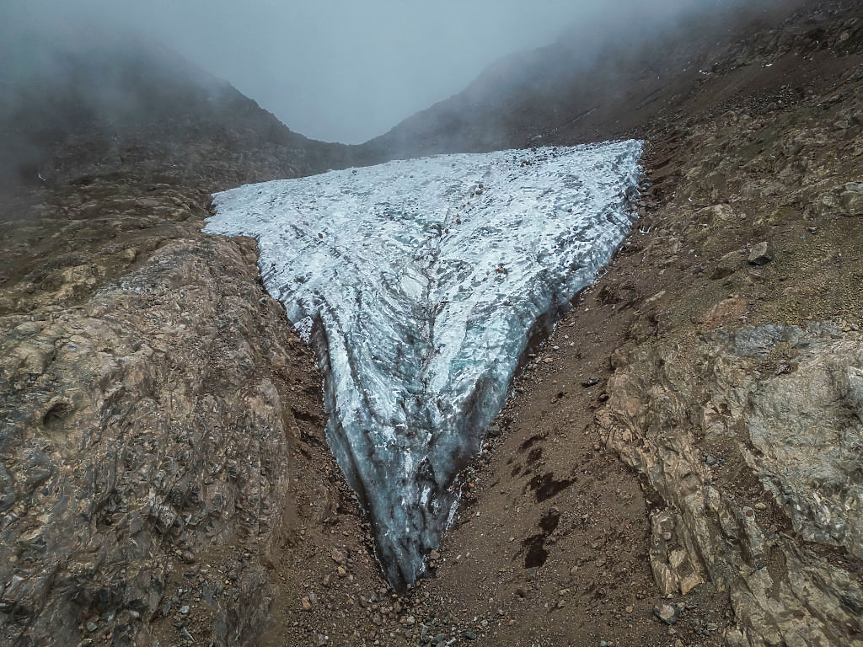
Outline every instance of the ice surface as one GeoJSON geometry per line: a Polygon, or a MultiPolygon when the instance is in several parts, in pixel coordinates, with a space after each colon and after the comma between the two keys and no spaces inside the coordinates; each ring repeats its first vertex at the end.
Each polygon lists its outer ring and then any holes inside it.
{"type": "Polygon", "coordinates": [[[375,531],[377,554],[393,587],[413,583],[423,571],[423,556],[437,546],[456,502],[455,480],[459,471],[479,449],[484,432],[500,408],[534,322],[557,304],[566,303],[594,278],[632,226],[629,203],[637,188],[641,142],[626,141],[581,147],[440,156],[237,188],[214,196],[217,211],[205,229],[212,233],[253,236],[259,241],[261,273],[268,292],[286,306],[288,318],[316,343],[325,377],[328,442],[348,480],[366,506],[375,531]]]}

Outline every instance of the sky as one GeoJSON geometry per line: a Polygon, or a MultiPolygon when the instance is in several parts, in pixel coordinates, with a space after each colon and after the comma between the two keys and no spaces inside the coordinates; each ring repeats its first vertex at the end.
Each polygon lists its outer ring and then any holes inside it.
{"type": "Polygon", "coordinates": [[[671,14],[681,8],[732,0],[45,0],[0,0],[11,9],[12,18],[47,24],[73,15],[76,20],[119,29],[133,28],[158,39],[199,66],[229,82],[278,117],[293,130],[313,138],[357,144],[381,134],[414,113],[459,92],[489,64],[504,55],[549,44],[571,23],[589,24],[610,19],[626,20],[628,6],[650,4],[671,14]]]}

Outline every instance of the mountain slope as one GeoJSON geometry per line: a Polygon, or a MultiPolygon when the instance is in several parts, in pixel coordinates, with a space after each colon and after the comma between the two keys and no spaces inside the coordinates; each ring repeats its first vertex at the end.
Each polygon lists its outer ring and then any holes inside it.
{"type": "MultiPolygon", "coordinates": [[[[825,41],[819,21],[836,12],[853,15],[854,3],[831,3],[813,13],[814,4],[799,1],[737,7],[727,15],[717,3],[715,13],[698,13],[671,25],[658,25],[650,19],[654,9],[645,6],[643,15],[633,15],[608,25],[601,35],[574,27],[551,46],[505,59],[491,66],[463,92],[405,120],[388,133],[365,144],[368,149],[385,158],[444,152],[464,152],[558,144],[572,144],[613,138],[640,137],[653,122],[706,109],[705,98],[718,102],[767,90],[778,83],[780,75],[764,66],[791,53],[806,62],[808,55],[827,50],[850,52],[859,51],[859,26],[850,25],[853,35],[843,43],[825,41]],[[794,13],[801,5],[808,7],[800,14],[794,13]]],[[[821,61],[812,64],[812,70],[819,69],[821,61]]]]}
{"type": "Polygon", "coordinates": [[[107,40],[97,49],[56,49],[58,60],[39,61],[15,87],[3,85],[0,117],[4,179],[0,200],[3,235],[0,245],[0,584],[0,641],[5,645],[170,644],[204,632],[184,622],[183,604],[195,604],[193,618],[216,644],[253,644],[267,624],[273,588],[264,565],[288,529],[302,524],[309,508],[300,509],[301,492],[289,484],[302,468],[336,471],[323,445],[320,384],[309,351],[289,332],[283,309],[263,292],[251,240],[229,241],[200,233],[214,191],[246,182],[307,174],[346,164],[347,147],[314,142],[292,132],[237,91],[150,43],[107,40]],[[318,439],[308,451],[300,439],[318,439]],[[198,578],[191,598],[189,576],[198,578]]]}
{"type": "MultiPolygon", "coordinates": [[[[653,116],[629,121],[646,140],[640,219],[605,275],[575,301],[573,310],[529,360],[481,458],[471,467],[463,511],[435,557],[436,578],[422,586],[417,622],[429,627],[448,613],[487,644],[744,645],[860,645],[863,592],[859,470],[860,424],[861,237],[863,150],[860,125],[863,91],[863,16],[858,2],[809,2],[793,16],[752,28],[733,44],[691,51],[692,59],[710,62],[703,80],[671,85],[653,116]]],[[[629,100],[589,127],[544,123],[544,107],[525,90],[524,129],[554,144],[621,133],[609,115],[638,112],[644,97],[637,83],[629,100]]],[[[475,143],[466,124],[462,140],[475,143]]]]}
{"type": "Polygon", "coordinates": [[[860,285],[863,18],[858,2],[812,0],[790,17],[782,13],[740,25],[720,45],[698,33],[672,47],[661,42],[650,65],[630,51],[618,76],[574,74],[564,42],[531,55],[531,65],[509,61],[494,70],[467,94],[358,149],[315,143],[290,132],[252,102],[175,61],[142,69],[118,56],[117,94],[138,101],[91,100],[106,76],[81,63],[73,85],[36,86],[23,104],[4,97],[4,143],[18,147],[2,199],[0,306],[0,630],[3,644],[408,644],[479,640],[482,644],[749,645],[784,644],[858,645],[861,602],[860,518],[852,504],[859,484],[860,285]],[[401,598],[388,591],[375,560],[368,527],[326,446],[319,376],[307,348],[285,327],[285,312],[261,288],[255,243],[200,234],[213,190],[401,155],[611,138],[632,132],[646,139],[640,219],[607,272],[528,362],[479,459],[467,469],[458,521],[429,561],[429,577],[401,598]],[[89,88],[78,110],[65,110],[80,86],[89,88]]]}
{"type": "Polygon", "coordinates": [[[58,185],[88,174],[156,171],[169,181],[194,180],[222,188],[253,180],[304,175],[347,165],[352,147],[313,141],[293,132],[227,83],[200,70],[166,48],[133,35],[107,35],[99,31],[88,36],[96,44],[84,48],[76,41],[45,42],[31,38],[25,48],[11,39],[3,47],[5,60],[26,59],[15,78],[6,77],[0,87],[0,145],[0,187],[23,183],[33,186],[41,181],[58,185]]]}

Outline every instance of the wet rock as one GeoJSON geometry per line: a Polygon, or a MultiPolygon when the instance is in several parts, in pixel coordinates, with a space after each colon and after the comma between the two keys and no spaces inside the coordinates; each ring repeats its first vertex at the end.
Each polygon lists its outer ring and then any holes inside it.
{"type": "MultiPolygon", "coordinates": [[[[18,283],[0,288],[0,456],[0,511],[8,516],[0,528],[0,614],[16,610],[0,622],[0,644],[36,644],[48,635],[59,644],[79,644],[87,617],[107,603],[134,610],[135,616],[121,614],[99,621],[102,630],[130,636],[129,643],[152,644],[150,622],[189,606],[163,598],[170,571],[192,565],[196,556],[232,537],[247,536],[255,548],[268,545],[288,500],[290,405],[298,401],[281,376],[295,358],[280,309],[261,309],[255,245],[201,234],[196,219],[206,212],[209,194],[193,189],[151,189],[145,206],[131,201],[118,212],[111,196],[130,188],[113,184],[99,187],[105,205],[90,208],[97,224],[87,224],[85,241],[74,238],[75,211],[61,225],[70,228],[70,244],[89,246],[93,264],[114,263],[87,288],[76,271],[58,275],[20,299],[18,283]],[[160,224],[159,234],[148,231],[148,214],[163,207],[177,210],[177,201],[186,204],[184,218],[160,224]],[[136,236],[134,259],[123,245],[127,230],[136,236]]],[[[220,601],[227,621],[212,630],[254,641],[269,612],[271,586],[264,570],[243,546],[244,564],[230,578],[237,597],[220,601]]],[[[64,256],[58,253],[50,262],[61,267],[64,256]]],[[[15,223],[4,229],[4,235],[15,235],[15,223]]],[[[49,232],[59,223],[38,224],[49,232]]],[[[58,200],[71,198],[58,189],[58,200]]]]}

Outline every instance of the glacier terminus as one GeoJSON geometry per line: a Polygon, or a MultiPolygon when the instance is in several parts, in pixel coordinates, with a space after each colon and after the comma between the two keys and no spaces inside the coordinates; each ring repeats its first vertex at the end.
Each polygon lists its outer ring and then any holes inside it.
{"type": "Polygon", "coordinates": [[[402,589],[422,575],[425,555],[437,546],[458,505],[458,473],[480,449],[484,433],[506,400],[508,387],[537,320],[567,305],[578,291],[591,283],[631,229],[632,205],[639,181],[642,142],[631,140],[592,145],[437,156],[241,187],[215,195],[216,212],[204,230],[216,234],[253,236],[259,243],[261,272],[267,292],[284,304],[289,320],[315,344],[323,373],[328,442],[347,479],[368,512],[374,530],[376,553],[393,588],[402,589]]]}

